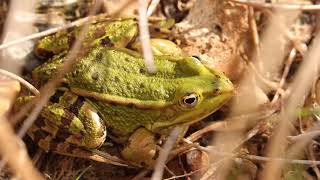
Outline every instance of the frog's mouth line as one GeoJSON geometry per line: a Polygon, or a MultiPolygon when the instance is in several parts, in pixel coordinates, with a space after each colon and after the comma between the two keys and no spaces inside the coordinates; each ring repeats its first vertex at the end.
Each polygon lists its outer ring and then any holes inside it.
{"type": "Polygon", "coordinates": [[[221,102],[217,103],[218,104],[219,104],[216,108],[212,109],[208,109],[205,111],[201,113],[196,115],[197,117],[190,121],[189,121],[192,117],[193,116],[189,114],[195,113],[191,111],[186,113],[186,115],[179,119],[181,119],[174,122],[156,122],[148,127],[146,127],[152,131],[156,131],[155,132],[173,125],[182,126],[188,126],[197,122],[207,117],[216,111],[229,101],[231,99],[233,92],[223,92],[216,98],[220,98],[218,99],[214,99],[213,101],[217,100],[221,102]],[[186,118],[186,117],[190,117],[190,118],[186,118]]]}

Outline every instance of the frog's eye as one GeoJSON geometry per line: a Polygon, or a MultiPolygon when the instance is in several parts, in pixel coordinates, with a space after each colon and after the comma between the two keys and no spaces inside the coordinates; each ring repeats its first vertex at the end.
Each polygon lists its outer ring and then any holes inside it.
{"type": "Polygon", "coordinates": [[[190,93],[192,94],[188,94],[182,97],[180,101],[180,104],[182,107],[189,108],[195,107],[198,102],[200,98],[200,96],[199,95],[195,93],[190,93]]]}

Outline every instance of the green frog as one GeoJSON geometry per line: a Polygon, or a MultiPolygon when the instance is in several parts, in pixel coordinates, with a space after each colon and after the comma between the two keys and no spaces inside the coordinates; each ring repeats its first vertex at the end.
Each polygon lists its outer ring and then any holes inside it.
{"type": "MultiPolygon", "coordinates": [[[[90,153],[84,154],[82,150],[98,149],[109,139],[122,146],[121,155],[128,163],[138,166],[153,167],[158,154],[157,136],[164,135],[175,126],[187,127],[211,114],[224,104],[233,95],[233,85],[225,75],[203,65],[197,56],[186,56],[182,54],[180,49],[173,42],[162,39],[152,39],[152,48],[154,52],[154,61],[157,71],[153,73],[148,72],[138,46],[137,39],[138,29],[136,20],[131,18],[126,19],[110,19],[104,22],[91,24],[82,44],[83,50],[78,57],[72,71],[65,76],[64,82],[57,90],[48,103],[43,109],[34,125],[30,128],[28,135],[43,149],[47,151],[51,150],[62,154],[99,160],[96,155],[90,153]]],[[[36,68],[32,73],[34,82],[39,87],[53,77],[64,61],[72,41],[76,38],[80,31],[76,28],[68,32],[60,32],[45,38],[39,41],[36,52],[43,57],[52,56],[50,60],[36,68]]],[[[18,104],[24,103],[34,97],[24,96],[18,99],[18,104]]]]}

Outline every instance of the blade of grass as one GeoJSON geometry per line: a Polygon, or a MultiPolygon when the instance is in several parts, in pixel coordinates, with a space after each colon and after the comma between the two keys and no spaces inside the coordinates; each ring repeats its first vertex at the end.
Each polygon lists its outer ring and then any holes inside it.
{"type": "Polygon", "coordinates": [[[161,180],[162,178],[165,165],[165,164],[170,153],[170,151],[173,147],[180,133],[181,129],[180,127],[177,127],[173,129],[164,145],[162,150],[161,150],[155,166],[153,175],[152,176],[151,180],[161,180]]]}
{"type": "Polygon", "coordinates": [[[153,54],[151,49],[150,36],[148,27],[147,10],[147,1],[145,0],[139,0],[139,15],[138,19],[139,23],[139,34],[142,47],[142,50],[145,63],[147,71],[151,73],[155,73],[156,71],[156,67],[154,63],[153,54]]]}

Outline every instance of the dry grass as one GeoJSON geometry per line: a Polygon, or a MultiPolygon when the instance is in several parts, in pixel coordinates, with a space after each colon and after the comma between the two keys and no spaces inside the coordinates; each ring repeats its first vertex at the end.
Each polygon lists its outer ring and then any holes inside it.
{"type": "MultiPolygon", "coordinates": [[[[262,179],[280,179],[285,177],[288,166],[293,165],[306,165],[312,168],[316,178],[320,177],[318,166],[320,162],[319,151],[313,147],[320,145],[315,137],[319,137],[319,114],[313,113],[314,121],[311,116],[303,120],[299,119],[297,111],[300,107],[310,105],[309,100],[315,107],[320,103],[317,90],[317,81],[319,76],[320,38],[318,33],[319,24],[309,24],[313,30],[310,32],[310,39],[302,37],[303,33],[296,34],[292,31],[297,26],[296,21],[303,11],[316,12],[320,11],[320,6],[312,4],[306,0],[305,4],[283,3],[265,3],[252,1],[236,0],[223,1],[221,0],[195,2],[194,8],[206,6],[216,11],[209,11],[200,9],[190,9],[190,14],[199,14],[200,19],[196,22],[195,17],[188,17],[181,23],[177,32],[171,38],[177,41],[189,53],[197,52],[201,55],[220,52],[217,56],[233,60],[229,64],[232,68],[224,68],[232,71],[237,67],[235,61],[241,61],[244,67],[240,74],[233,76],[239,78],[233,80],[237,85],[237,92],[232,102],[227,107],[229,114],[225,113],[219,121],[212,123],[197,124],[196,130],[190,131],[178,148],[174,146],[179,131],[175,128],[164,144],[153,172],[148,170],[127,169],[120,167],[97,165],[89,161],[80,160],[76,163],[69,159],[61,161],[54,175],[49,175],[54,179],[59,179],[81,176],[85,177],[96,173],[124,173],[126,178],[141,179],[150,175],[153,180],[166,178],[171,179],[186,178],[190,176],[203,180],[212,179],[224,179],[232,174],[234,169],[243,170],[253,178],[262,179]],[[267,142],[260,143],[263,149],[258,152],[250,151],[254,143],[254,138],[266,138],[267,142]],[[211,155],[207,158],[198,154],[195,161],[185,158],[195,150],[211,155]],[[199,144],[198,141],[210,139],[208,133],[214,136],[212,143],[205,143],[199,144]],[[199,162],[201,167],[196,169],[189,168],[199,162]],[[243,12],[240,16],[235,15],[237,10],[243,12]],[[268,21],[257,19],[263,15],[268,21]],[[247,170],[243,160],[249,161],[247,170]],[[305,151],[305,156],[296,156],[305,151]],[[212,18],[212,13],[216,16],[209,20],[205,18],[212,18]],[[170,167],[170,161],[175,165],[170,167]],[[256,171],[258,165],[262,168],[256,171]],[[101,167],[106,169],[96,171],[101,167]],[[208,41],[202,42],[205,37],[208,41]],[[311,38],[313,43],[308,44],[311,38]],[[190,160],[191,164],[184,162],[190,160]]],[[[45,176],[37,171],[27,154],[21,139],[25,134],[62,81],[65,74],[70,71],[78,56],[83,35],[74,44],[63,67],[57,74],[57,78],[51,81],[38,91],[31,85],[24,80],[0,69],[1,74],[17,80],[35,94],[37,98],[31,103],[22,108],[20,112],[13,116],[1,115],[9,111],[9,105],[0,112],[2,123],[0,127],[0,143],[7,145],[0,147],[0,152],[14,176],[23,179],[41,179],[45,176]],[[29,111],[30,113],[16,134],[8,122],[14,123],[24,118],[29,111]]],[[[82,26],[81,34],[84,35],[88,30],[88,22],[107,17],[107,15],[93,16],[99,9],[104,1],[95,1],[88,16],[60,27],[53,28],[39,33],[31,34],[25,34],[19,39],[8,39],[0,46],[0,50],[7,50],[18,47],[22,43],[57,32],[75,26],[82,26]]],[[[138,12],[139,16],[140,39],[146,66],[149,72],[156,72],[150,45],[150,36],[148,26],[148,17],[160,7],[161,2],[153,0],[147,10],[148,0],[139,0],[138,12]]],[[[44,155],[40,154],[36,164],[43,164],[44,155]]],[[[296,173],[302,173],[305,178],[310,176],[305,169],[296,173]]],[[[23,11],[33,12],[34,8],[32,4],[23,11]]],[[[45,164],[45,168],[41,172],[51,169],[50,165],[45,164]]],[[[15,7],[13,2],[10,13],[19,8],[15,7]]],[[[120,11],[116,11],[111,17],[118,16],[120,11]]],[[[96,180],[105,176],[93,175],[96,180]]],[[[134,1],[127,1],[123,9],[134,1]]],[[[12,104],[13,98],[8,100],[4,103],[12,104]]],[[[184,7],[179,0],[181,12],[184,7]]],[[[50,155],[56,157],[64,158],[57,155],[50,155]]],[[[13,97],[17,92],[12,91],[13,97]]],[[[12,63],[13,67],[19,65],[12,63]]]]}

